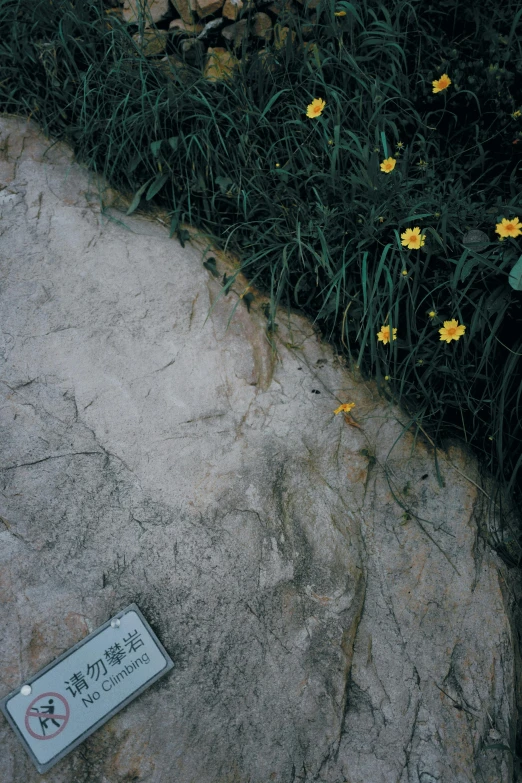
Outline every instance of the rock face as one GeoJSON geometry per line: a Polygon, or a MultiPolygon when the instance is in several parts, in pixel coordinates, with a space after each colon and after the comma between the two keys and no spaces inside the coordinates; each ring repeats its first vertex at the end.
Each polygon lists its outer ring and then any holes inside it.
{"type": "MultiPolygon", "coordinates": [[[[248,310],[241,297],[247,282],[239,277],[228,296],[201,262],[210,249],[200,242],[181,248],[158,219],[118,212],[117,195],[75,163],[68,147],[46,141],[33,124],[6,116],[0,118],[0,307],[1,481],[0,510],[0,695],[4,695],[133,600],[139,605],[175,662],[176,668],[42,777],[36,773],[7,723],[0,717],[1,783],[111,783],[137,781],[196,783],[512,783],[512,761],[508,752],[485,745],[514,745],[517,711],[515,681],[518,639],[513,628],[510,574],[479,537],[482,499],[476,462],[455,446],[437,456],[443,487],[439,486],[431,449],[401,430],[402,414],[379,398],[373,385],[352,376],[302,315],[279,313],[272,352],[258,294],[248,310]],[[343,402],[356,402],[352,420],[332,412],[343,402]]],[[[234,261],[214,252],[220,273],[233,268],[234,261]]]]}

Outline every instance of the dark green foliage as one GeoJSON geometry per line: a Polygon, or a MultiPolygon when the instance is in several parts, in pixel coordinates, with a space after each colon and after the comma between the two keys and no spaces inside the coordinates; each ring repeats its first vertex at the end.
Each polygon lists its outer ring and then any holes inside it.
{"type": "Polygon", "coordinates": [[[522,292],[512,284],[519,277],[522,237],[500,241],[494,227],[503,218],[521,217],[522,117],[511,116],[522,107],[522,2],[435,0],[337,2],[320,0],[314,34],[315,48],[304,53],[300,18],[291,16],[286,23],[297,33],[278,50],[268,46],[271,71],[255,51],[244,50],[239,71],[232,82],[209,83],[190,65],[183,75],[142,55],[125,26],[106,14],[101,3],[82,0],[0,0],[0,109],[33,116],[48,133],[71,141],[79,158],[135,198],[128,213],[153,201],[172,212],[170,234],[189,239],[179,228],[184,221],[199,226],[240,257],[242,271],[272,298],[267,318],[269,331],[276,330],[275,309],[278,304],[300,307],[320,325],[324,335],[362,369],[386,387],[436,443],[452,433],[467,441],[504,486],[522,501],[522,292]],[[450,318],[467,326],[459,342],[440,342],[438,329],[450,318]],[[418,251],[402,247],[400,234],[416,225],[422,229],[427,243],[418,251]],[[462,243],[469,229],[485,231],[490,243],[476,251],[462,243]],[[385,346],[375,336],[385,322],[398,329],[397,340],[385,346]],[[318,96],[327,102],[321,117],[307,118],[306,106],[318,96]],[[447,72],[453,83],[441,93],[432,93],[432,81],[447,72]],[[380,171],[380,163],[391,155],[398,161],[390,175],[380,171]]]}

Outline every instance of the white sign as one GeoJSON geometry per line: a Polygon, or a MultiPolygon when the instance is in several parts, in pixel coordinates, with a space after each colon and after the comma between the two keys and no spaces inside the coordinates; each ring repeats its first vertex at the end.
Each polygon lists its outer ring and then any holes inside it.
{"type": "Polygon", "coordinates": [[[173,663],[136,605],[132,604],[57,659],[15,691],[0,701],[0,708],[19,737],[39,772],[45,772],[154,682],[173,667],[173,663]]]}

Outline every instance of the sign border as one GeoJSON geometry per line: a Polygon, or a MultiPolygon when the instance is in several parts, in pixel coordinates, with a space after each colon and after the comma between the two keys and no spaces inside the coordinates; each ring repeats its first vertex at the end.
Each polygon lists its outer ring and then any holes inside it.
{"type": "Polygon", "coordinates": [[[78,746],[88,737],[120,711],[174,667],[174,663],[150,626],[137,605],[133,603],[111,617],[108,621],[63,653],[34,675],[24,680],[21,685],[0,700],[0,709],[11,727],[14,731],[37,770],[41,774],[47,771],[78,746]],[[135,612],[143,623],[165,660],[166,666],[154,675],[146,682],[87,730],[51,759],[43,764],[39,762],[8,710],[7,703],[14,697],[19,694],[23,685],[30,685],[61,662],[109,627],[114,619],[120,619],[131,611],[135,612]]]}

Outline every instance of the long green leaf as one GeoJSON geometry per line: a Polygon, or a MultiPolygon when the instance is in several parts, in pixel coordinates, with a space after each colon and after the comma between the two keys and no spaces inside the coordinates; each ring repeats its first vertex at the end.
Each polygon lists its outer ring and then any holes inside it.
{"type": "Polygon", "coordinates": [[[509,282],[512,288],[518,291],[522,291],[522,256],[520,256],[511,271],[509,277],[509,282]]]}
{"type": "Polygon", "coordinates": [[[384,154],[385,159],[389,158],[388,154],[388,150],[386,136],[384,131],[382,131],[381,134],[381,138],[384,154]]]}
{"type": "Polygon", "coordinates": [[[290,91],[287,89],[283,89],[279,91],[269,100],[269,101],[262,113],[260,117],[260,120],[264,118],[265,116],[270,110],[275,102],[278,98],[278,97],[284,93],[290,91]]]}
{"type": "Polygon", "coordinates": [[[146,197],[146,201],[150,201],[161,189],[170,177],[170,173],[167,172],[161,175],[158,175],[155,180],[150,186],[147,192],[146,197]]]}
{"type": "Polygon", "coordinates": [[[139,205],[142,196],[144,192],[148,185],[152,182],[154,178],[150,178],[147,182],[142,185],[136,193],[125,215],[130,215],[136,210],[139,205]]]}

